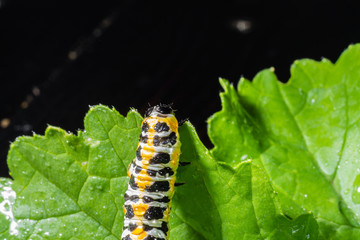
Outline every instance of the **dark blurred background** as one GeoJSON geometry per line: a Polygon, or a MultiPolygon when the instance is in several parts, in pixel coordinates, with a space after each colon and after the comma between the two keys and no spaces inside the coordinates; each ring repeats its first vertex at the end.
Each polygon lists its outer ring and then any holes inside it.
{"type": "Polygon", "coordinates": [[[136,108],[143,114],[149,103],[174,103],[179,119],[188,118],[194,124],[205,146],[212,147],[206,132],[206,119],[221,108],[219,97],[220,87],[217,77],[224,77],[235,84],[242,75],[251,80],[258,71],[273,66],[280,80],[286,82],[289,77],[289,68],[294,59],[309,58],[320,60],[323,56],[334,62],[349,44],[360,42],[360,10],[354,1],[297,1],[293,3],[286,1],[233,0],[214,3],[199,4],[179,2],[170,6],[150,1],[108,1],[78,8],[68,7],[66,11],[56,9],[58,2],[43,2],[0,0],[0,176],[8,176],[6,157],[10,142],[21,135],[43,134],[48,123],[73,132],[83,128],[83,118],[91,105],[102,104],[115,107],[121,114],[126,114],[130,107],[136,108]],[[19,11],[18,2],[23,6],[19,11]]]}

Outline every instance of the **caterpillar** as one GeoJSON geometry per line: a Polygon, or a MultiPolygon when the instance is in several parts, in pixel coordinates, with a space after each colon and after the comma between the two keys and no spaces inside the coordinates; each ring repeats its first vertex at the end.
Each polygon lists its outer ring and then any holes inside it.
{"type": "Polygon", "coordinates": [[[169,237],[169,231],[168,224],[170,216],[171,201],[174,191],[176,176],[176,172],[179,164],[180,148],[181,144],[179,140],[178,126],[178,122],[170,105],[165,104],[161,104],[149,108],[146,113],[141,126],[142,132],[141,132],[135,158],[129,165],[128,170],[129,184],[124,196],[124,225],[121,240],[167,240],[169,237]]]}

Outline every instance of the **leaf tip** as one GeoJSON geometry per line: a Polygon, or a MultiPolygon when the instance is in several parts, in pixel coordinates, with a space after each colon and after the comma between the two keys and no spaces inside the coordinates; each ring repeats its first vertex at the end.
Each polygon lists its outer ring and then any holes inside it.
{"type": "Polygon", "coordinates": [[[229,83],[225,78],[221,78],[220,76],[219,81],[219,82],[223,89],[226,90],[226,89],[229,84],[229,83]]]}
{"type": "Polygon", "coordinates": [[[99,104],[95,105],[88,105],[89,109],[89,111],[93,111],[97,106],[102,106],[102,104],[99,104]]]}
{"type": "Polygon", "coordinates": [[[350,44],[341,54],[335,64],[337,65],[335,66],[342,66],[346,68],[350,68],[349,67],[358,65],[358,61],[360,54],[360,43],[355,43],[357,44],[350,44]]]}
{"type": "Polygon", "coordinates": [[[230,92],[232,91],[230,90],[234,90],[234,88],[233,83],[231,83],[227,80],[223,78],[219,78],[219,82],[224,91],[225,92],[220,93],[221,98],[225,93],[225,95],[230,92]]]}
{"type": "MultiPolygon", "coordinates": [[[[48,125],[45,131],[45,137],[51,137],[58,134],[64,135],[68,134],[64,130],[58,127],[50,125],[48,125]]],[[[40,135],[35,135],[38,136],[40,135]]]]}
{"type": "Polygon", "coordinates": [[[135,113],[139,113],[139,111],[135,108],[131,107],[129,112],[135,113]]]}
{"type": "Polygon", "coordinates": [[[96,104],[98,105],[89,105],[89,109],[90,107],[89,111],[93,111],[101,109],[104,109],[109,110],[109,107],[105,105],[101,104],[96,104]]]}

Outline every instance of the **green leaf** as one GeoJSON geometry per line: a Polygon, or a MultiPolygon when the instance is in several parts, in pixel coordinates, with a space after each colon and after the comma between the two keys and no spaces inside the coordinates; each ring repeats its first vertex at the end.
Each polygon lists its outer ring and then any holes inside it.
{"type": "MultiPolygon", "coordinates": [[[[123,222],[123,196],[128,184],[126,173],[127,166],[134,157],[140,131],[141,117],[137,112],[131,110],[125,118],[113,109],[102,106],[92,107],[85,118],[85,131],[80,131],[77,136],[55,127],[48,127],[44,136],[20,137],[11,146],[8,157],[8,164],[14,181],[3,180],[0,190],[2,196],[13,196],[9,198],[2,198],[0,202],[8,201],[6,211],[0,212],[1,238],[6,239],[120,239],[123,222]],[[16,199],[14,204],[15,191],[16,199]]],[[[181,161],[192,163],[179,169],[178,181],[187,183],[176,190],[171,213],[170,229],[170,239],[182,240],[219,239],[317,239],[318,226],[311,215],[305,213],[292,221],[282,214],[277,196],[271,185],[267,174],[256,160],[243,162],[234,167],[223,163],[217,163],[199,139],[194,128],[189,122],[180,127],[180,136],[182,143],[181,161]]]]}
{"type": "MultiPolygon", "coordinates": [[[[192,163],[178,170],[178,181],[187,183],[176,189],[171,213],[170,238],[178,240],[260,239],[360,239],[360,143],[360,111],[359,107],[360,85],[360,45],[354,45],[344,52],[335,65],[325,59],[320,62],[307,59],[295,61],[291,69],[291,79],[285,84],[278,82],[273,69],[261,71],[252,82],[242,78],[236,89],[224,79],[219,79],[224,91],[221,95],[223,109],[209,118],[209,135],[215,147],[210,151],[204,147],[191,124],[186,122],[179,130],[182,147],[181,161],[192,163]]],[[[44,136],[20,137],[12,144],[8,156],[8,165],[14,180],[0,179],[0,239],[120,239],[123,222],[123,196],[128,184],[127,166],[135,156],[142,117],[132,109],[125,118],[115,110],[100,105],[91,108],[85,119],[85,130],[74,135],[56,127],[48,126],[44,136]]]]}
{"type": "MultiPolygon", "coordinates": [[[[49,126],[45,132],[45,136],[19,137],[11,146],[8,158],[8,163],[14,182],[12,186],[17,195],[16,201],[13,207],[13,214],[18,222],[22,220],[31,221],[31,227],[26,230],[28,239],[119,239],[121,235],[123,222],[123,194],[128,182],[125,168],[134,157],[140,131],[141,116],[132,109],[125,118],[113,109],[111,110],[103,106],[92,107],[85,118],[85,132],[79,132],[77,136],[55,127],[49,126]]],[[[21,234],[14,235],[12,239],[24,239],[21,234]]]]}
{"type": "MultiPolygon", "coordinates": [[[[317,239],[317,223],[311,215],[303,215],[294,220],[290,220],[281,213],[279,202],[266,173],[256,162],[246,161],[238,164],[234,168],[225,163],[216,162],[200,141],[193,127],[188,123],[179,129],[182,143],[182,150],[181,161],[191,161],[190,165],[179,169],[179,181],[186,181],[185,185],[178,189],[174,197],[173,212],[201,235],[198,239],[317,239]]],[[[171,236],[171,239],[188,239],[171,236]]]]}
{"type": "Polygon", "coordinates": [[[28,219],[24,220],[17,221],[14,216],[13,211],[14,203],[16,198],[16,194],[12,187],[12,181],[4,178],[0,178],[0,239],[14,239],[13,236],[17,235],[17,239],[26,239],[30,236],[30,231],[33,231],[34,225],[34,221],[28,219]]]}
{"type": "Polygon", "coordinates": [[[360,94],[360,44],[349,47],[334,65],[325,58],[320,62],[307,59],[296,61],[291,68],[291,78],[285,85],[278,81],[272,69],[265,70],[256,75],[252,82],[242,78],[236,89],[224,79],[219,80],[225,90],[221,95],[223,109],[209,119],[209,135],[215,146],[211,153],[218,162],[225,162],[234,166],[248,158],[258,159],[271,180],[271,184],[278,193],[282,209],[288,216],[295,218],[304,213],[312,212],[319,224],[320,239],[356,239],[360,238],[360,174],[359,158],[360,118],[359,98],[360,94]]]}

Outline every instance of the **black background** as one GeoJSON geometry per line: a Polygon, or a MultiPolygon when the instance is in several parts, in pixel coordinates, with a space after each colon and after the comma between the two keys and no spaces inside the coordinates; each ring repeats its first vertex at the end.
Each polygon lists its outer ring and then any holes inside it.
{"type": "Polygon", "coordinates": [[[206,133],[206,119],[221,108],[219,97],[220,87],[217,77],[224,77],[236,84],[241,75],[251,80],[258,71],[273,66],[277,75],[283,83],[289,78],[289,68],[294,59],[309,58],[320,60],[323,56],[334,62],[347,46],[360,41],[360,10],[354,1],[276,1],[234,1],[200,4],[177,2],[168,5],[152,1],[127,1],[99,2],[74,9],[72,5],[59,9],[60,2],[43,2],[0,0],[0,120],[2,124],[0,128],[0,176],[8,176],[6,157],[10,142],[21,135],[43,134],[47,124],[58,126],[73,132],[83,128],[83,118],[91,105],[102,104],[115,107],[123,115],[133,106],[143,114],[149,104],[173,102],[179,118],[189,118],[198,131],[200,137],[207,146],[212,147],[206,133]]]}

